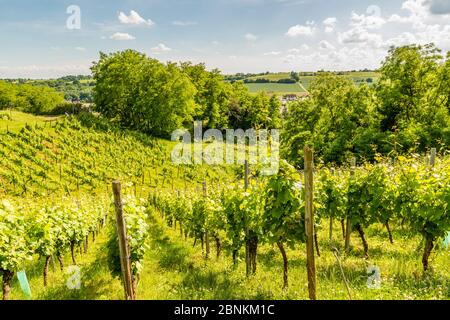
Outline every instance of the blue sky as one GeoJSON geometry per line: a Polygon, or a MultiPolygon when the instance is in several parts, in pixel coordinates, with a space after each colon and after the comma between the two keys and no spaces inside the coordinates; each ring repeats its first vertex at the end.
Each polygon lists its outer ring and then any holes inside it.
{"type": "Polygon", "coordinates": [[[98,58],[99,51],[111,52],[128,48],[136,49],[162,61],[182,61],[205,62],[208,68],[220,68],[224,73],[247,72],[280,71],[346,70],[369,68],[378,68],[390,45],[434,42],[445,51],[450,50],[450,0],[262,0],[90,0],[39,0],[0,0],[0,78],[18,77],[45,78],[71,74],[88,74],[90,65],[98,58]],[[74,17],[67,13],[67,8],[72,5],[80,7],[80,29],[69,29],[66,21],[74,17]]]}

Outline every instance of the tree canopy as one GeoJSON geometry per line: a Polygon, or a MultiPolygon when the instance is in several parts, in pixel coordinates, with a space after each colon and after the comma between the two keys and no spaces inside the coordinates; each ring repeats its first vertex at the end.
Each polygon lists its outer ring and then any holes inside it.
{"type": "Polygon", "coordinates": [[[48,113],[65,102],[62,94],[57,92],[51,88],[43,86],[36,86],[29,84],[17,84],[0,81],[0,110],[8,108],[14,108],[25,112],[37,114],[48,113]]]}
{"type": "Polygon", "coordinates": [[[374,160],[378,154],[386,155],[413,152],[422,152],[432,147],[438,148],[450,145],[450,110],[449,105],[450,55],[445,59],[433,44],[423,46],[413,45],[391,49],[380,70],[381,76],[378,82],[372,86],[365,84],[358,86],[351,81],[330,73],[320,73],[310,87],[310,98],[290,105],[282,136],[284,156],[293,163],[301,165],[303,145],[307,143],[313,145],[322,162],[341,164],[356,156],[361,160],[374,160]]]}
{"type": "Polygon", "coordinates": [[[167,136],[176,128],[191,127],[193,119],[203,121],[204,128],[224,129],[229,127],[246,129],[253,128],[273,128],[281,126],[280,117],[280,105],[278,99],[263,93],[256,95],[251,95],[246,87],[240,81],[232,84],[225,81],[219,70],[208,71],[204,64],[194,64],[187,62],[178,64],[170,63],[164,64],[132,49],[107,55],[101,53],[100,60],[93,65],[92,70],[96,85],[94,89],[94,101],[97,109],[102,115],[115,121],[126,127],[140,130],[153,135],[167,136]]]}

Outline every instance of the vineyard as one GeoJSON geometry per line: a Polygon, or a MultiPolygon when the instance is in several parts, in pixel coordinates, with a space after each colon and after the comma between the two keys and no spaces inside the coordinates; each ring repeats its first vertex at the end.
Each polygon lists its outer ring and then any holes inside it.
{"type": "MultiPolygon", "coordinates": [[[[395,164],[381,163],[345,170],[338,170],[323,168],[318,171],[315,194],[316,227],[317,233],[329,222],[329,245],[336,251],[336,242],[342,241],[339,235],[333,235],[333,221],[341,221],[342,235],[345,240],[345,253],[349,253],[351,231],[357,231],[363,248],[362,258],[370,261],[369,241],[366,236],[365,230],[373,225],[378,224],[386,228],[390,245],[395,244],[390,227],[391,223],[403,229],[412,238],[416,236],[423,237],[421,248],[423,270],[428,271],[430,267],[429,263],[433,248],[440,248],[450,229],[450,219],[448,208],[450,197],[450,158],[443,159],[436,165],[426,164],[424,159],[408,159],[400,157],[395,164]]],[[[244,246],[249,253],[246,261],[250,266],[246,272],[256,273],[257,250],[258,244],[277,245],[283,258],[284,271],[283,280],[283,287],[288,288],[288,259],[285,249],[286,244],[292,248],[305,241],[304,227],[305,207],[303,182],[295,169],[284,162],[278,175],[267,180],[254,185],[247,191],[237,186],[199,198],[182,198],[168,194],[151,197],[150,204],[159,211],[168,222],[169,226],[179,224],[180,231],[193,238],[206,243],[205,258],[210,256],[209,237],[215,240],[217,256],[221,254],[223,238],[232,250],[233,265],[236,263],[237,252],[244,246]]],[[[320,244],[315,233],[316,256],[320,257],[320,244]]]]}
{"type": "Polygon", "coordinates": [[[80,121],[70,118],[55,122],[49,122],[33,126],[27,125],[18,132],[1,132],[0,149],[0,187],[5,194],[19,196],[29,195],[34,196],[51,195],[61,193],[68,195],[74,192],[81,192],[86,191],[95,192],[99,190],[105,193],[105,187],[109,188],[111,179],[118,178],[144,188],[150,186],[168,187],[185,181],[192,183],[201,181],[202,177],[207,176],[212,179],[218,179],[224,173],[220,170],[215,172],[192,166],[180,168],[173,165],[170,160],[170,143],[152,138],[138,133],[111,132],[98,130],[82,126],[80,121]]]}
{"type": "MultiPolygon", "coordinates": [[[[122,299],[121,270],[111,185],[113,179],[121,180],[124,187],[124,210],[130,254],[133,291],[138,299],[305,299],[308,294],[305,249],[305,182],[302,173],[283,160],[277,176],[261,177],[257,166],[239,167],[175,166],[170,163],[171,143],[134,132],[118,130],[89,119],[68,118],[39,125],[25,125],[21,130],[1,133],[0,202],[0,268],[2,272],[4,299],[30,299],[15,276],[21,271],[26,272],[34,299],[122,299]],[[81,267],[81,287],[75,290],[66,287],[67,271],[72,265],[81,267]]],[[[450,157],[444,153],[440,155],[380,158],[373,164],[353,164],[336,168],[317,165],[314,173],[315,249],[319,299],[446,299],[450,298],[448,234],[450,227],[450,157]],[[380,289],[367,288],[367,267],[377,266],[381,271],[380,289]]]]}

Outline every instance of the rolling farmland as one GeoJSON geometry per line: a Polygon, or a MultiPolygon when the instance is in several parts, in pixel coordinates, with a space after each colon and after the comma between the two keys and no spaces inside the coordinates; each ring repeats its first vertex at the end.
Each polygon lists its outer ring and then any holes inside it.
{"type": "MultiPolygon", "coordinates": [[[[247,88],[253,93],[264,91],[268,93],[287,94],[301,94],[306,92],[302,87],[295,84],[266,83],[246,83],[247,88]]],[[[379,77],[379,74],[375,72],[343,72],[338,75],[350,79],[357,84],[365,83],[370,85],[375,84],[379,77]],[[367,79],[372,79],[373,82],[367,82],[367,79]]],[[[262,79],[267,79],[271,81],[277,81],[283,79],[289,79],[291,74],[286,72],[284,73],[272,73],[265,75],[254,76],[247,79],[251,80],[262,79]]],[[[300,75],[300,84],[307,90],[309,89],[310,85],[317,77],[312,75],[304,76],[300,75]]]]}

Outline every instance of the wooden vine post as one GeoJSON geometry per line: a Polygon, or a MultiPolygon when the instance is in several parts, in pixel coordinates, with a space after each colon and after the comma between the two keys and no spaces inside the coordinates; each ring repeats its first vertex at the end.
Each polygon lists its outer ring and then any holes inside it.
{"type": "Polygon", "coordinates": [[[125,298],[127,300],[135,300],[132,282],[131,265],[131,260],[128,243],[126,225],[123,213],[122,190],[120,182],[116,180],[112,183],[114,198],[116,217],[116,222],[120,253],[121,268],[122,270],[125,298]]]}
{"type": "MultiPolygon", "coordinates": [[[[334,217],[330,216],[329,234],[329,240],[331,244],[333,241],[333,218],[334,217]]],[[[333,167],[331,170],[331,172],[333,176],[335,175],[335,171],[333,167]]]]}
{"type": "MultiPolygon", "coordinates": [[[[432,250],[434,246],[432,238],[426,237],[425,240],[425,245],[424,252],[422,257],[422,261],[424,272],[428,271],[429,267],[429,258],[432,250]]],[[[437,149],[436,148],[432,148],[430,152],[430,156],[429,160],[430,170],[435,166],[437,149]]]]}
{"type": "MultiPolygon", "coordinates": [[[[245,253],[246,271],[246,275],[249,276],[251,271],[251,270],[250,263],[251,265],[250,257],[249,238],[249,232],[247,222],[247,218],[248,217],[244,216],[245,236],[246,241],[245,242],[245,253]]],[[[249,177],[248,179],[249,173],[249,167],[248,162],[249,161],[245,160],[244,165],[244,188],[245,192],[247,191],[249,184],[249,177]]]]}
{"type": "MultiPolygon", "coordinates": [[[[345,243],[345,252],[348,256],[350,249],[350,241],[352,229],[351,221],[351,217],[349,216],[347,216],[346,230],[345,243]]],[[[351,164],[350,175],[351,179],[353,179],[355,174],[356,160],[356,158],[352,158],[351,160],[351,164]]]]}
{"type": "Polygon", "coordinates": [[[307,260],[307,268],[308,282],[309,298],[312,300],[316,300],[316,272],[315,268],[314,245],[314,211],[313,200],[314,202],[313,172],[314,168],[313,159],[313,152],[310,146],[305,146],[304,151],[304,155],[305,169],[304,173],[305,183],[305,230],[306,238],[307,260]]]}
{"type": "MultiPolygon", "coordinates": [[[[207,230],[205,230],[205,235],[206,253],[206,259],[208,259],[210,254],[210,248],[209,235],[209,231],[207,230]]],[[[207,185],[206,180],[204,180],[203,185],[203,194],[206,200],[207,197],[207,185]]]]}

